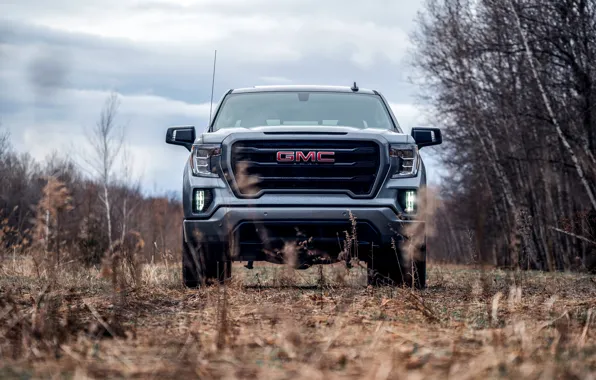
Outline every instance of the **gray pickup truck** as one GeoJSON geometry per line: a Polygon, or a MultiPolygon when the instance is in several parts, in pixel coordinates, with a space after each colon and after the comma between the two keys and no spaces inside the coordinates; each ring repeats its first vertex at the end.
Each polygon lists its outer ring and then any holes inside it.
{"type": "Polygon", "coordinates": [[[408,223],[425,223],[417,219],[417,194],[426,184],[425,167],[419,155],[419,148],[442,143],[441,130],[434,128],[413,128],[410,135],[403,133],[385,98],[377,91],[358,88],[354,86],[264,86],[230,90],[221,99],[207,130],[198,136],[193,126],[170,127],[166,134],[166,143],[185,146],[191,153],[183,172],[183,197],[184,219],[182,235],[183,280],[187,287],[196,287],[215,281],[222,281],[231,276],[231,261],[247,261],[250,269],[253,261],[290,262],[298,269],[317,264],[332,263],[345,260],[349,266],[354,258],[367,264],[369,284],[413,285],[423,289],[426,281],[426,244],[421,244],[417,255],[410,261],[402,254],[403,230],[408,223]]]}

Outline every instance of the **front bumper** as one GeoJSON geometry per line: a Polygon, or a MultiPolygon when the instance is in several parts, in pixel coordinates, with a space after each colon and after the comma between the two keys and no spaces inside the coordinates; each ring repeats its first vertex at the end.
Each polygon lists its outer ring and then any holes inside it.
{"type": "Polygon", "coordinates": [[[355,226],[357,245],[372,246],[390,245],[393,241],[398,242],[403,239],[401,233],[406,225],[414,223],[423,223],[418,221],[400,219],[393,209],[386,207],[357,207],[349,209],[337,207],[223,207],[216,210],[209,219],[185,219],[184,224],[184,237],[187,244],[200,245],[237,247],[232,258],[238,260],[264,260],[262,252],[264,245],[274,245],[292,240],[308,240],[310,244],[331,247],[339,254],[347,233],[352,236],[355,226]]]}

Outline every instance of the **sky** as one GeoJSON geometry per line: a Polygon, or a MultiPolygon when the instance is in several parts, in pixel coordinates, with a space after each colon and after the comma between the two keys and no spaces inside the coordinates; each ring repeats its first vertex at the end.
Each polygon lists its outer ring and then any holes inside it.
{"type": "MultiPolygon", "coordinates": [[[[92,128],[108,95],[113,91],[119,93],[121,104],[117,122],[127,127],[126,137],[135,172],[147,192],[180,191],[181,175],[188,153],[184,148],[164,144],[166,127],[174,125],[196,125],[198,133],[203,131],[208,123],[214,49],[218,50],[214,101],[218,101],[228,89],[269,84],[315,84],[350,85],[356,80],[360,87],[377,89],[386,96],[403,129],[407,131],[414,126],[426,126],[426,108],[417,99],[417,88],[408,80],[413,73],[408,62],[412,48],[409,36],[415,26],[414,19],[423,6],[421,0],[283,0],[51,0],[0,0],[0,118],[3,128],[9,130],[16,150],[29,152],[40,160],[53,152],[78,158],[90,149],[85,131],[92,128]]],[[[437,170],[436,162],[422,150],[431,179],[437,170]]]]}

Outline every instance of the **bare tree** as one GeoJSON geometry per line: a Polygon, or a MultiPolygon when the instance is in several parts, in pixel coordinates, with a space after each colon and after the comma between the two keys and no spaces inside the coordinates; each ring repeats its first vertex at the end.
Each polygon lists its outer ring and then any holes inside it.
{"type": "MultiPolygon", "coordinates": [[[[549,98],[538,74],[535,65],[533,53],[529,46],[525,32],[523,28],[518,14],[513,4],[512,0],[508,0],[508,3],[514,17],[516,26],[522,40],[525,52],[527,56],[530,67],[540,93],[541,97],[548,112],[548,115],[557,132],[557,134],[570,157],[577,172],[579,178],[586,192],[594,210],[596,210],[596,198],[584,174],[584,171],[580,163],[574,150],[569,143],[562,129],[550,103],[549,98]]],[[[591,164],[594,164],[594,156],[590,154],[591,164]]]]}
{"type": "Polygon", "coordinates": [[[111,208],[111,196],[110,191],[114,178],[115,166],[121,154],[124,141],[124,137],[125,127],[116,121],[120,104],[119,95],[113,92],[107,98],[102,109],[98,120],[93,128],[88,133],[88,140],[92,148],[92,154],[84,157],[86,161],[98,178],[103,190],[100,199],[104,207],[106,219],[106,228],[110,250],[113,244],[113,232],[111,208]]]}
{"type": "MultiPolygon", "coordinates": [[[[76,161],[57,149],[40,161],[28,154],[18,153],[12,149],[9,134],[0,128],[0,256],[9,251],[13,254],[25,252],[38,242],[57,258],[60,253],[76,253],[77,259],[86,264],[98,264],[108,248],[112,248],[109,257],[113,257],[115,249],[128,239],[135,236],[157,236],[163,252],[168,251],[167,247],[178,247],[182,216],[182,206],[179,198],[166,194],[150,197],[144,196],[140,184],[140,176],[135,176],[132,157],[122,141],[124,129],[116,120],[118,102],[116,96],[109,96],[96,125],[86,131],[92,148],[81,152],[74,148],[69,152],[77,152],[76,161]],[[108,240],[107,229],[107,216],[113,230],[108,240]]],[[[153,249],[153,244],[148,244],[141,249],[147,258],[153,249]]]]}
{"type": "MultiPolygon", "coordinates": [[[[444,143],[440,149],[446,169],[452,174],[443,181],[444,205],[457,206],[444,210],[451,218],[439,238],[459,247],[465,246],[465,231],[472,230],[479,252],[493,253],[486,258],[497,265],[554,270],[573,267],[579,256],[586,262],[594,247],[584,238],[594,229],[585,215],[596,214],[596,72],[593,62],[596,58],[596,0],[427,0],[414,35],[414,64],[420,74],[419,84],[423,101],[433,107],[432,115],[437,125],[445,129],[444,143]]],[[[451,256],[454,250],[450,248],[436,255],[451,256]]]]}

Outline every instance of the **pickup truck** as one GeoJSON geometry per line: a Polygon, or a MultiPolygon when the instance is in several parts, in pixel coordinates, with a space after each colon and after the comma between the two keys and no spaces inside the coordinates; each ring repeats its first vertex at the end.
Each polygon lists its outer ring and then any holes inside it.
{"type": "Polygon", "coordinates": [[[378,91],[350,86],[260,86],[230,90],[222,97],[205,132],[198,135],[194,126],[179,126],[168,128],[165,142],[186,147],[190,154],[183,173],[183,191],[182,272],[186,287],[196,287],[231,278],[232,261],[247,261],[250,269],[253,261],[288,263],[299,269],[313,265],[345,261],[348,266],[354,259],[366,263],[368,283],[374,286],[386,284],[424,288],[426,283],[426,235],[416,255],[404,255],[402,244],[409,239],[403,232],[411,223],[424,223],[417,215],[419,196],[426,183],[426,170],[419,153],[420,148],[442,143],[441,131],[436,128],[412,128],[410,135],[403,132],[385,98],[378,91]]]}

